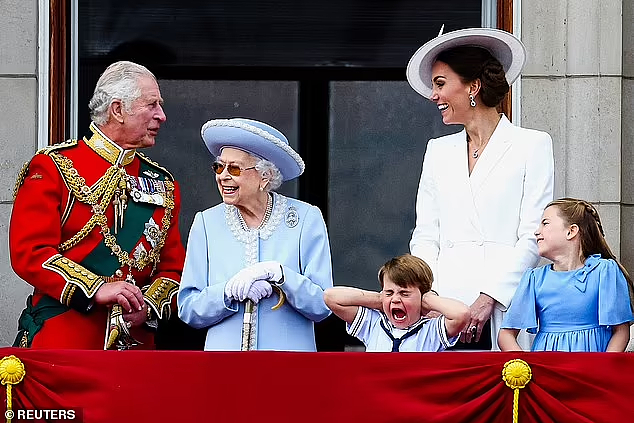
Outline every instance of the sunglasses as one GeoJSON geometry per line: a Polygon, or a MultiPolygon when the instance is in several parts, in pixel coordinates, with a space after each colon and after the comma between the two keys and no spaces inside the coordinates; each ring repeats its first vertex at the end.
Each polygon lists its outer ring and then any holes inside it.
{"type": "Polygon", "coordinates": [[[255,169],[255,166],[250,167],[246,168],[242,168],[237,165],[233,164],[227,164],[217,161],[212,164],[212,168],[216,174],[221,175],[226,168],[228,173],[232,176],[240,176],[242,171],[245,171],[255,169]]]}

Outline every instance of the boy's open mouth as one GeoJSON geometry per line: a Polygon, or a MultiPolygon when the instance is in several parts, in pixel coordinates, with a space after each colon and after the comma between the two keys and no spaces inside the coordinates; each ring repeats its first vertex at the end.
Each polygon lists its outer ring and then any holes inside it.
{"type": "Polygon", "coordinates": [[[393,308],[391,312],[394,320],[400,322],[400,321],[404,321],[406,317],[406,313],[403,309],[399,308],[393,308]]]}

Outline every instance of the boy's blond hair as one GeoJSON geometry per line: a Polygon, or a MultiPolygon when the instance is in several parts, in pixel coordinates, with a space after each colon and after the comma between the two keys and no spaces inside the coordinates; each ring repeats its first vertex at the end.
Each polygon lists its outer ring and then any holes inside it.
{"type": "Polygon", "coordinates": [[[433,274],[431,269],[426,262],[419,258],[410,254],[405,254],[394,258],[385,263],[380,269],[378,273],[378,277],[382,288],[384,287],[384,277],[388,276],[392,282],[398,286],[403,288],[412,287],[418,288],[422,295],[431,290],[433,279],[433,274]]]}

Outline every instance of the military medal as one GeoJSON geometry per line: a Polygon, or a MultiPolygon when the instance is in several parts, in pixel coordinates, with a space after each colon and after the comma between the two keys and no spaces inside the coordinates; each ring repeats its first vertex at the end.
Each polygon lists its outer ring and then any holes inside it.
{"type": "Polygon", "coordinates": [[[123,228],[124,222],[124,213],[127,206],[127,175],[124,168],[120,168],[120,178],[117,187],[115,191],[113,200],[114,212],[114,231],[116,235],[118,232],[118,227],[123,228]]]}

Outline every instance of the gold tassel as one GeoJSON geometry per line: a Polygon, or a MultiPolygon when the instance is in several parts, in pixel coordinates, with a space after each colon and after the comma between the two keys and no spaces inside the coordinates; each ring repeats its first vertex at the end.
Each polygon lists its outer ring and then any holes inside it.
{"type": "Polygon", "coordinates": [[[6,421],[7,423],[11,423],[14,413],[12,409],[12,385],[16,385],[22,381],[25,375],[25,369],[23,364],[20,359],[19,359],[13,355],[9,356],[6,356],[0,360],[0,382],[2,385],[6,385],[7,409],[5,413],[6,421]]]}
{"type": "Polygon", "coordinates": [[[513,411],[513,423],[518,423],[519,394],[519,390],[525,387],[530,381],[532,377],[532,372],[530,366],[524,361],[520,359],[514,359],[505,363],[502,373],[502,378],[508,387],[514,390],[513,411]]]}

